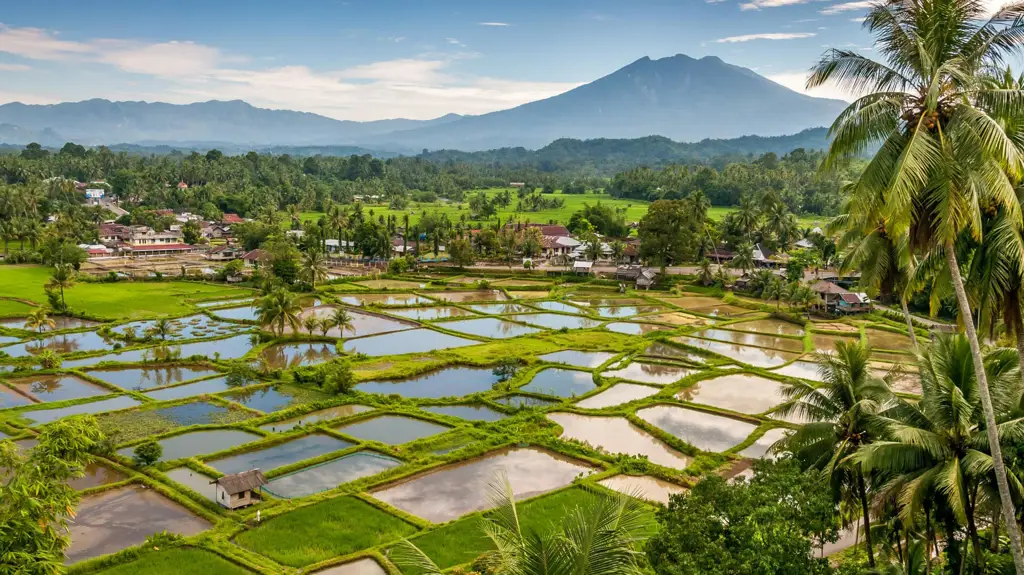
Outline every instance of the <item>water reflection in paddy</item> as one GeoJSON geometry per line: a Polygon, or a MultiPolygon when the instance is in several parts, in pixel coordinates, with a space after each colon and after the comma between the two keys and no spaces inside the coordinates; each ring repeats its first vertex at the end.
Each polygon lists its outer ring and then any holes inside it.
{"type": "Polygon", "coordinates": [[[426,352],[430,351],[476,345],[480,342],[421,328],[345,341],[344,346],[345,351],[351,353],[360,353],[370,356],[395,355],[426,352]]]}
{"type": "Polygon", "coordinates": [[[337,298],[343,303],[352,306],[373,305],[392,305],[396,306],[409,305],[416,305],[430,303],[432,300],[413,294],[360,294],[358,295],[348,295],[337,298]]]}
{"type": "Polygon", "coordinates": [[[83,498],[77,510],[75,520],[68,525],[71,543],[66,551],[67,563],[73,563],[86,559],[112,553],[144,542],[150,535],[164,531],[189,536],[194,535],[209,528],[211,524],[153,490],[138,486],[128,486],[83,498]]]}
{"type": "Polygon", "coordinates": [[[498,339],[506,339],[540,332],[535,328],[493,318],[479,318],[481,319],[461,320],[448,322],[443,325],[445,329],[482,337],[498,339]]]}
{"type": "Polygon", "coordinates": [[[758,367],[770,368],[790,362],[797,358],[800,354],[789,352],[732,344],[713,340],[701,339],[687,336],[673,337],[673,341],[699,348],[721,355],[733,360],[758,367]]]}
{"type": "MultiPolygon", "coordinates": [[[[43,332],[82,328],[87,327],[92,327],[102,324],[100,322],[65,316],[52,315],[48,317],[55,323],[54,327],[44,326],[41,328],[43,332]]],[[[36,332],[39,328],[30,327],[26,326],[27,317],[17,317],[13,318],[4,318],[0,319],[0,327],[4,327],[14,329],[21,329],[36,332]]]]}
{"type": "Polygon", "coordinates": [[[164,473],[170,479],[176,483],[187,488],[211,501],[216,503],[216,486],[211,483],[214,479],[191,469],[187,467],[178,467],[164,473]]]}
{"type": "Polygon", "coordinates": [[[291,430],[304,425],[320,423],[320,422],[343,418],[369,411],[373,408],[362,405],[350,404],[348,405],[338,406],[315,411],[303,415],[281,421],[272,422],[261,426],[260,429],[271,432],[283,432],[291,430]]]}
{"type": "Polygon", "coordinates": [[[471,309],[478,313],[489,315],[506,315],[526,313],[534,311],[523,305],[511,303],[502,303],[500,304],[481,304],[467,306],[471,309]]]}
{"type": "Polygon", "coordinates": [[[197,382],[148,392],[145,395],[157,401],[165,401],[201,395],[220,393],[232,389],[232,386],[227,383],[228,378],[225,376],[197,382]]]}
{"type": "Polygon", "coordinates": [[[79,352],[92,352],[111,348],[113,341],[100,335],[94,331],[55,335],[37,340],[33,340],[11,345],[1,349],[11,357],[24,357],[28,355],[37,355],[47,350],[60,354],[67,354],[79,352]]]}
{"type": "Polygon", "coordinates": [[[670,345],[660,342],[653,343],[644,350],[643,355],[651,357],[655,357],[684,360],[693,363],[701,364],[705,363],[705,358],[689,351],[670,345]]]}
{"type": "Polygon", "coordinates": [[[593,311],[603,318],[622,318],[644,313],[659,311],[663,308],[655,306],[615,306],[611,307],[603,307],[595,308],[593,311]]]}
{"type": "Polygon", "coordinates": [[[398,484],[373,492],[373,496],[401,510],[436,523],[448,521],[488,506],[488,487],[499,474],[505,473],[517,500],[536,496],[567,485],[579,474],[591,472],[592,468],[576,460],[532,448],[522,448],[496,452],[467,462],[447,466],[420,474],[398,484]]]}
{"type": "Polygon", "coordinates": [[[123,369],[86,371],[88,375],[124,389],[139,390],[166,386],[197,378],[210,376],[221,373],[213,369],[195,366],[162,366],[160,367],[132,368],[123,369]]]}
{"type": "Polygon", "coordinates": [[[721,453],[742,442],[755,430],[757,426],[739,420],[675,406],[660,405],[638,410],[635,415],[652,425],[702,450],[721,453]]]}
{"type": "Polygon", "coordinates": [[[569,413],[550,413],[546,416],[564,429],[561,438],[586,442],[609,453],[619,453],[629,455],[644,455],[653,463],[671,468],[684,469],[692,459],[667,446],[646,432],[632,425],[627,419],[620,417],[587,416],[569,413]]]}
{"type": "Polygon", "coordinates": [[[516,408],[525,407],[542,407],[552,403],[552,400],[545,399],[524,395],[509,395],[493,400],[497,403],[507,406],[516,408]]]}
{"type": "Polygon", "coordinates": [[[566,398],[580,396],[594,390],[596,386],[593,381],[593,375],[589,372],[580,371],[557,368],[548,368],[540,372],[526,385],[521,388],[522,391],[566,398]]]}
{"type": "Polygon", "coordinates": [[[858,342],[858,339],[854,337],[845,337],[826,334],[820,334],[816,333],[812,335],[812,342],[814,349],[820,352],[834,352],[837,343],[842,342],[849,344],[854,344],[858,342]]]}
{"type": "MultiPolygon", "coordinates": [[[[163,449],[160,461],[170,461],[205,454],[212,454],[261,439],[261,437],[252,433],[239,430],[227,429],[193,431],[161,439],[157,441],[163,449]]],[[[118,454],[129,458],[133,456],[134,446],[118,450],[118,454]]]]}
{"type": "Polygon", "coordinates": [[[802,361],[798,361],[773,370],[773,372],[789,377],[793,377],[815,381],[820,381],[820,377],[818,373],[818,364],[802,361]]]}
{"type": "Polygon", "coordinates": [[[254,322],[258,320],[258,309],[252,306],[243,306],[239,307],[214,310],[212,313],[217,317],[226,320],[241,321],[250,321],[254,322]]]}
{"type": "Polygon", "coordinates": [[[747,333],[722,329],[707,329],[697,333],[698,337],[739,345],[753,346],[799,353],[804,350],[804,345],[802,340],[793,339],[765,334],[747,333]]]}
{"type": "Polygon", "coordinates": [[[576,314],[581,313],[581,309],[575,306],[563,302],[555,301],[547,301],[543,302],[539,302],[531,304],[534,307],[549,311],[571,313],[576,314]]]}
{"type": "Polygon", "coordinates": [[[697,371],[698,370],[682,367],[650,363],[634,362],[621,369],[603,372],[601,377],[612,378],[619,378],[646,383],[665,385],[679,380],[697,371]]]}
{"type": "Polygon", "coordinates": [[[686,489],[678,485],[649,476],[616,475],[610,478],[599,481],[600,485],[623,494],[639,497],[646,500],[668,505],[671,496],[685,493],[686,489]]]}
{"type": "Polygon", "coordinates": [[[504,413],[500,412],[483,405],[451,405],[447,406],[429,406],[421,407],[421,409],[432,413],[450,416],[473,421],[497,421],[509,417],[504,413]]]}
{"type": "Polygon", "coordinates": [[[271,345],[263,350],[260,355],[272,369],[288,369],[300,366],[309,365],[326,362],[336,357],[337,353],[333,344],[325,343],[281,343],[271,345]]]}
{"type": "Polygon", "coordinates": [[[391,445],[398,445],[448,431],[449,427],[415,418],[390,415],[381,415],[341,426],[334,429],[340,433],[361,440],[376,441],[391,445]]]}
{"type": "Polygon", "coordinates": [[[37,376],[15,379],[8,381],[20,392],[41,402],[52,402],[105,395],[109,395],[113,392],[105,388],[72,375],[41,375],[37,376]]]}
{"type": "Polygon", "coordinates": [[[223,474],[232,474],[259,468],[265,472],[277,468],[320,456],[329,453],[351,447],[351,443],[324,435],[314,434],[292,440],[256,451],[244,453],[208,462],[205,463],[223,474]]]}
{"type": "Polygon", "coordinates": [[[491,390],[493,385],[500,380],[491,369],[459,367],[442,369],[406,379],[370,381],[356,385],[358,390],[365,393],[375,393],[387,395],[398,394],[405,397],[436,398],[451,396],[462,396],[491,390]]]}
{"type": "Polygon", "coordinates": [[[762,319],[730,325],[732,329],[748,331],[766,334],[798,336],[803,336],[805,332],[802,327],[790,322],[776,319],[762,319]]]}
{"type": "Polygon", "coordinates": [[[775,428],[765,432],[762,436],[753,442],[749,447],[745,448],[739,452],[739,456],[755,459],[767,457],[775,458],[768,453],[773,445],[787,435],[788,430],[781,428],[775,428]]]}
{"type": "MultiPolygon", "coordinates": [[[[198,339],[219,337],[244,330],[244,326],[213,319],[203,314],[197,314],[190,317],[168,320],[170,332],[162,336],[154,334],[152,339],[157,340],[177,341],[189,339],[198,339]]],[[[110,330],[121,335],[130,333],[135,338],[145,338],[158,323],[154,320],[129,322],[115,327],[110,330]]],[[[214,313],[220,314],[222,312],[218,311],[214,313]]],[[[222,310],[228,312],[232,310],[222,310]]]]}
{"type": "Polygon", "coordinates": [[[677,396],[681,400],[704,404],[742,413],[757,414],[766,411],[786,401],[782,393],[783,385],[776,381],[748,374],[732,374],[698,382],[692,386],[681,391],[677,396]]]}
{"type": "Polygon", "coordinates": [[[645,335],[649,333],[654,333],[660,331],[664,331],[673,329],[665,326],[653,324],[623,322],[612,322],[605,326],[608,330],[628,335],[645,335]]]}
{"type": "Polygon", "coordinates": [[[618,383],[610,388],[576,403],[578,407],[589,409],[600,409],[608,407],[616,406],[657,394],[659,390],[649,386],[626,383],[618,383]]]}
{"type": "Polygon", "coordinates": [[[196,355],[202,355],[211,358],[218,357],[222,359],[239,359],[252,349],[252,336],[248,334],[243,334],[224,339],[215,340],[185,344],[175,347],[180,353],[180,357],[187,358],[196,355]]]}
{"type": "Polygon", "coordinates": [[[555,363],[561,363],[578,367],[593,368],[600,366],[615,356],[617,354],[606,352],[593,352],[573,350],[565,350],[544,355],[538,357],[539,360],[555,363]]]}
{"type": "MultiPolygon", "coordinates": [[[[326,332],[327,336],[338,338],[343,337],[358,337],[405,330],[417,327],[415,324],[373,314],[355,311],[347,311],[351,325],[345,328],[344,333],[337,327],[332,327],[326,332]]],[[[304,319],[311,315],[323,320],[329,320],[337,308],[333,306],[321,306],[304,311],[299,318],[304,319]]],[[[323,334],[322,330],[317,329],[314,333],[323,334]]],[[[286,327],[286,332],[291,332],[290,328],[286,327]]]]}
{"type": "Polygon", "coordinates": [[[333,488],[345,483],[380,473],[401,464],[400,460],[371,452],[357,452],[337,459],[273,479],[264,487],[267,491],[276,496],[284,498],[294,498],[306,496],[333,488]]]}
{"type": "Polygon", "coordinates": [[[72,489],[78,491],[119,482],[128,479],[126,475],[118,471],[96,462],[91,462],[86,465],[83,470],[84,474],[82,477],[69,480],[67,483],[72,489]]]}
{"type": "Polygon", "coordinates": [[[311,390],[296,389],[285,385],[279,385],[270,387],[256,388],[246,388],[226,394],[224,398],[241,404],[251,409],[268,413],[284,409],[304,403],[308,403],[327,398],[327,396],[311,390]]]}
{"type": "Polygon", "coordinates": [[[150,359],[155,359],[158,354],[155,347],[146,349],[136,349],[93,357],[66,361],[62,362],[62,368],[68,369],[92,366],[105,361],[126,363],[143,361],[150,359]]]}
{"type": "Polygon", "coordinates": [[[387,310],[390,314],[405,318],[423,321],[445,319],[469,316],[474,316],[472,312],[461,308],[450,306],[442,306],[438,307],[433,307],[415,308],[395,310],[387,310]]]}
{"type": "Polygon", "coordinates": [[[494,301],[505,301],[508,299],[503,292],[496,290],[480,290],[482,291],[458,292],[447,292],[432,294],[433,297],[443,300],[454,302],[471,302],[494,301]]]}
{"type": "Polygon", "coordinates": [[[509,316],[508,319],[555,330],[562,329],[588,329],[596,327],[601,324],[599,321],[585,317],[554,314],[542,314],[526,314],[509,316]]]}
{"type": "Polygon", "coordinates": [[[48,409],[24,412],[19,415],[32,421],[36,424],[45,424],[66,417],[75,415],[99,413],[109,411],[125,409],[139,405],[139,401],[127,396],[121,396],[89,403],[80,404],[54,409],[48,409]]]}

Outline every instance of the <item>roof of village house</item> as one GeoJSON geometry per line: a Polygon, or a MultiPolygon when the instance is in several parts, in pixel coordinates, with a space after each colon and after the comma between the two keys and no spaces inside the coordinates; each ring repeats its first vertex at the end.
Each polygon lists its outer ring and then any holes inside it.
{"type": "Polygon", "coordinates": [[[222,217],[222,223],[229,224],[242,223],[246,220],[234,213],[225,213],[222,217]]]}
{"type": "Polygon", "coordinates": [[[572,264],[574,269],[586,269],[588,270],[592,268],[594,262],[588,261],[576,261],[572,264]]]}
{"type": "Polygon", "coordinates": [[[270,253],[264,250],[260,249],[255,249],[248,252],[244,255],[242,259],[248,261],[269,261],[272,257],[270,253]]]}
{"type": "Polygon", "coordinates": [[[870,301],[866,294],[861,292],[859,293],[849,292],[847,293],[840,294],[840,297],[844,302],[852,304],[863,304],[870,303],[870,301]]]}
{"type": "Polygon", "coordinates": [[[810,289],[816,293],[840,295],[850,293],[849,291],[831,282],[821,280],[812,285],[810,289]]]}
{"type": "Polygon", "coordinates": [[[569,236],[570,234],[569,230],[564,225],[550,224],[526,223],[509,223],[505,225],[505,229],[509,229],[518,230],[528,228],[540,228],[543,235],[546,236],[569,236]]]}
{"type": "Polygon", "coordinates": [[[230,495],[241,493],[255,489],[267,483],[266,479],[262,472],[258,469],[255,469],[247,471],[225,476],[213,481],[219,485],[230,495]]]}
{"type": "Polygon", "coordinates": [[[127,248],[134,252],[157,251],[181,251],[194,249],[194,246],[187,244],[149,244],[145,245],[138,245],[130,246],[127,248]]]}

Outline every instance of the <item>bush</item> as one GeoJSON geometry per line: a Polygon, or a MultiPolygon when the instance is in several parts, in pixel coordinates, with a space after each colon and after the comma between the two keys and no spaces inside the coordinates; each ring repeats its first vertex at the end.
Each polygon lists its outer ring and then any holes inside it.
{"type": "Polygon", "coordinates": [[[404,273],[408,270],[408,262],[403,258],[396,258],[389,261],[388,266],[388,273],[394,275],[398,275],[404,273]]]}
{"type": "Polygon", "coordinates": [[[150,440],[137,446],[133,452],[133,457],[135,464],[141,467],[147,467],[157,462],[162,455],[162,446],[154,440],[150,440]]]}
{"type": "Polygon", "coordinates": [[[43,369],[58,369],[62,364],[62,359],[52,350],[46,349],[36,358],[38,358],[43,369]]]}
{"type": "Polygon", "coordinates": [[[350,393],[353,388],[355,383],[355,379],[350,366],[347,360],[324,365],[324,390],[329,393],[338,395],[350,393]]]}

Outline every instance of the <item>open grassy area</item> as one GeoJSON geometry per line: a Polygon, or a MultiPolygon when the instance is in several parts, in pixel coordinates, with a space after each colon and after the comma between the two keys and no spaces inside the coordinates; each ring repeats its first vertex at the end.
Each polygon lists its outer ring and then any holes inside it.
{"type": "MultiPolygon", "coordinates": [[[[650,203],[640,200],[614,198],[606,193],[591,193],[580,195],[565,195],[558,193],[542,195],[546,198],[556,198],[564,200],[564,204],[561,208],[531,212],[515,212],[516,199],[507,207],[498,210],[497,216],[503,223],[512,218],[518,221],[527,221],[537,223],[567,223],[573,213],[582,209],[585,203],[593,205],[599,202],[624,211],[626,222],[638,222],[646,213],[650,203]]],[[[456,203],[437,202],[428,204],[411,202],[404,210],[391,210],[387,204],[363,204],[363,210],[368,215],[371,210],[374,217],[395,215],[400,221],[408,213],[411,222],[415,224],[424,213],[446,213],[451,220],[458,221],[462,215],[470,217],[468,202],[456,203]]],[[[798,217],[801,228],[824,224],[828,219],[821,216],[798,217]]],[[[715,220],[720,220],[736,208],[719,206],[709,209],[709,216],[715,220]]],[[[489,189],[467,192],[467,196],[481,191],[490,196],[500,194],[506,188],[489,188],[489,189]]],[[[304,212],[302,216],[303,221],[317,219],[323,214],[319,212],[304,212]]],[[[467,220],[473,223],[484,223],[480,220],[467,220]]]]}
{"type": "MultiPolygon", "coordinates": [[[[248,290],[218,285],[193,282],[120,282],[115,284],[103,283],[79,283],[65,292],[65,298],[73,311],[110,319],[128,319],[174,315],[184,313],[191,309],[187,300],[198,299],[245,297],[252,293],[248,290]]],[[[42,266],[0,265],[0,294],[9,297],[29,300],[42,304],[46,302],[44,285],[51,275],[50,269],[42,266]]],[[[10,315],[18,311],[7,312],[5,307],[0,307],[0,315],[10,315]]]]}
{"type": "Polygon", "coordinates": [[[180,548],[146,554],[135,561],[100,571],[99,575],[178,575],[184,572],[207,575],[248,575],[250,571],[234,564],[212,553],[198,549],[180,548]]]}
{"type": "Polygon", "coordinates": [[[19,316],[28,314],[33,308],[30,306],[21,302],[12,300],[0,300],[0,317],[9,316],[19,316]]]}
{"type": "Polygon", "coordinates": [[[236,539],[238,544],[267,556],[285,565],[299,567],[311,564],[406,537],[415,532],[415,527],[376,508],[358,499],[350,497],[340,497],[297,510],[265,522],[257,528],[240,533],[236,539]]]}

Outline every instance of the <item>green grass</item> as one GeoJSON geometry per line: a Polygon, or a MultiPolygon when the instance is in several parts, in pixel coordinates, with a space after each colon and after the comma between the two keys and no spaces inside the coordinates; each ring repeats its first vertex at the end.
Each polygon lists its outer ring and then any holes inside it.
{"type": "MultiPolygon", "coordinates": [[[[445,526],[410,540],[443,569],[471,562],[477,557],[493,548],[489,539],[484,535],[481,524],[483,520],[479,514],[456,521],[445,526]]],[[[557,529],[563,517],[572,509],[586,505],[602,495],[580,488],[571,488],[518,506],[523,531],[532,530],[545,534],[550,533],[557,529]]],[[[653,526],[654,520],[652,512],[651,521],[653,526]]]]}
{"type": "MultiPolygon", "coordinates": [[[[619,199],[603,193],[593,193],[581,195],[544,194],[545,199],[552,197],[564,200],[564,204],[561,208],[534,212],[514,212],[516,201],[513,189],[513,201],[507,208],[499,209],[497,216],[503,223],[514,217],[517,221],[527,221],[537,223],[547,223],[552,221],[563,224],[567,223],[573,213],[582,209],[585,203],[593,205],[600,201],[604,205],[623,210],[627,222],[637,222],[646,214],[649,203],[641,200],[627,199],[619,199]]],[[[469,220],[470,215],[468,202],[457,203],[436,203],[426,204],[410,202],[405,210],[390,210],[387,204],[363,204],[363,211],[367,216],[372,209],[374,217],[395,215],[400,223],[407,213],[410,217],[410,222],[416,224],[423,213],[446,213],[451,220],[456,221],[463,215],[472,223],[483,223],[479,220],[469,220]]],[[[828,219],[821,216],[798,217],[800,227],[811,227],[824,224],[828,219]]],[[[736,209],[731,207],[714,207],[709,210],[709,216],[715,220],[721,220],[728,213],[736,209]]],[[[467,192],[467,196],[481,191],[490,196],[499,194],[507,188],[491,188],[467,192]]],[[[323,213],[318,212],[306,212],[301,215],[302,221],[318,219],[323,213]]]]}
{"type": "Polygon", "coordinates": [[[0,300],[0,317],[7,316],[21,316],[29,314],[33,308],[26,304],[17,301],[9,300],[0,300]]]}
{"type": "MultiPolygon", "coordinates": [[[[199,299],[245,297],[251,295],[250,291],[242,289],[209,284],[167,281],[166,282],[79,283],[65,291],[65,298],[73,311],[110,319],[126,319],[172,315],[185,313],[191,310],[187,299],[199,299]]],[[[51,275],[49,268],[41,266],[16,266],[0,266],[0,293],[6,296],[34,301],[41,304],[47,301],[43,286],[51,275]]],[[[0,307],[0,316],[5,312],[0,307]]]]}
{"type": "Polygon", "coordinates": [[[291,512],[267,521],[257,528],[242,532],[235,540],[240,545],[289,566],[300,567],[351,553],[409,536],[416,531],[415,527],[376,508],[358,499],[350,497],[339,497],[291,512]]]}
{"type": "Polygon", "coordinates": [[[137,560],[100,571],[98,575],[178,575],[184,572],[207,575],[247,575],[251,572],[224,559],[212,553],[197,549],[178,548],[165,551],[150,553],[137,560]]]}

